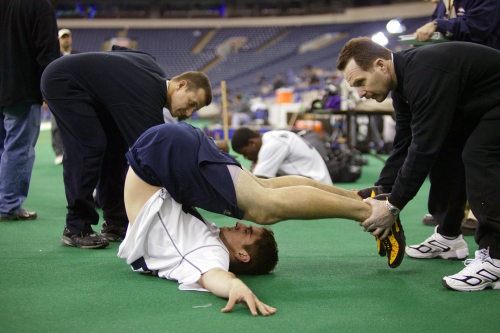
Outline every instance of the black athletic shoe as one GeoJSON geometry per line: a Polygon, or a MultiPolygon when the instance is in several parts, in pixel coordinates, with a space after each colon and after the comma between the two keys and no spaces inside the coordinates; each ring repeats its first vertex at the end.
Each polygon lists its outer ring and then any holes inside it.
{"type": "Polygon", "coordinates": [[[121,226],[113,225],[109,224],[105,221],[102,226],[101,232],[100,235],[108,240],[108,241],[113,242],[117,242],[122,241],[125,237],[126,232],[127,228],[126,226],[121,226]]]}
{"type": "Polygon", "coordinates": [[[379,186],[374,186],[362,189],[357,192],[358,195],[363,199],[365,199],[369,197],[373,197],[380,194],[385,193],[387,193],[382,186],[378,185],[379,186]]]}
{"type": "MultiPolygon", "coordinates": [[[[397,216],[395,223],[394,223],[388,236],[384,240],[380,240],[378,236],[376,236],[376,239],[378,247],[378,252],[380,256],[387,256],[387,259],[389,267],[394,268],[398,267],[402,262],[404,257],[405,249],[405,237],[401,222],[399,216],[397,216]]],[[[373,197],[374,199],[379,200],[387,200],[389,195],[387,194],[381,194],[373,197]]]]}
{"type": "Polygon", "coordinates": [[[109,241],[105,238],[91,230],[90,232],[77,234],[72,233],[67,227],[64,230],[62,239],[61,240],[62,245],[67,246],[76,247],[86,249],[98,249],[107,247],[109,245],[109,241]]]}
{"type": "Polygon", "coordinates": [[[474,219],[470,218],[468,218],[462,222],[461,225],[461,231],[463,235],[474,235],[478,225],[478,221],[474,219]]]}
{"type": "Polygon", "coordinates": [[[422,223],[426,225],[433,226],[434,226],[438,225],[438,221],[430,214],[425,214],[422,219],[422,223]]]}

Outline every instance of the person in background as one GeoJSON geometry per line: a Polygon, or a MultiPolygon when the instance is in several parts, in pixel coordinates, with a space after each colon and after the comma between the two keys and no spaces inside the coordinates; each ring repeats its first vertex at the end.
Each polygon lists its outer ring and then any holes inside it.
{"type": "Polygon", "coordinates": [[[231,106],[231,127],[236,128],[242,125],[248,124],[252,122],[252,112],[247,97],[242,94],[237,94],[235,97],[234,102],[231,106]]]}
{"type": "Polygon", "coordinates": [[[40,79],[43,71],[53,60],[59,57],[59,45],[57,37],[57,27],[55,11],[49,1],[43,0],[0,1],[0,162],[0,221],[23,220],[30,220],[38,218],[36,212],[26,210],[22,205],[27,198],[35,156],[34,148],[38,138],[40,129],[42,96],[40,89],[40,79]]]}
{"type": "Polygon", "coordinates": [[[417,41],[428,41],[434,32],[441,32],[446,38],[456,41],[464,41],[476,43],[492,47],[496,49],[500,49],[500,2],[496,0],[439,0],[431,17],[431,21],[416,30],[415,35],[417,41]]]}
{"type": "MultiPolygon", "coordinates": [[[[52,147],[55,153],[54,164],[58,165],[62,164],[63,158],[63,147],[58,127],[57,122],[53,114],[51,117],[51,131],[52,147]]],[[[72,34],[70,30],[63,28],[58,31],[58,34],[60,49],[61,56],[65,56],[67,55],[80,53],[72,48],[72,34]]]]}
{"type": "Polygon", "coordinates": [[[263,178],[271,178],[286,175],[298,175],[310,178],[321,183],[328,185],[333,185],[330,175],[324,160],[317,150],[313,146],[293,132],[282,130],[274,130],[261,134],[243,126],[234,132],[231,141],[233,150],[242,155],[253,163],[251,170],[254,175],[263,178]]]}
{"type": "MultiPolygon", "coordinates": [[[[434,32],[440,32],[447,38],[451,40],[472,42],[492,47],[500,51],[500,0],[435,0],[436,6],[430,21],[415,31],[416,41],[428,41],[434,32]]],[[[462,162],[452,157],[457,155],[452,151],[443,151],[439,162],[449,166],[443,169],[461,169],[463,174],[457,174],[453,183],[441,183],[448,177],[443,177],[439,174],[430,174],[431,184],[428,203],[429,214],[424,215],[422,222],[427,225],[459,225],[463,234],[473,235],[477,227],[477,220],[469,210],[467,217],[464,221],[464,212],[466,212],[465,185],[462,162]]],[[[429,246],[428,241],[421,244],[429,246]]]]}

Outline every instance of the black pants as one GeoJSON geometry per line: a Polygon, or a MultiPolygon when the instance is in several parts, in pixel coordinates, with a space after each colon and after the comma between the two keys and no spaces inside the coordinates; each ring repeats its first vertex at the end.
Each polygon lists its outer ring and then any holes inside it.
{"type": "Polygon", "coordinates": [[[66,225],[71,232],[76,233],[90,231],[91,225],[98,223],[99,218],[92,195],[94,188],[97,188],[104,219],[108,224],[124,225],[128,223],[123,200],[123,193],[124,183],[127,167],[125,156],[128,147],[111,115],[101,108],[90,101],[77,99],[67,100],[48,99],[47,103],[55,116],[58,124],[63,144],[65,156],[63,164],[65,189],[68,206],[68,212],[66,218],[66,225]]]}
{"type": "Polygon", "coordinates": [[[455,140],[450,138],[446,142],[430,172],[429,176],[431,184],[429,194],[428,205],[429,213],[435,218],[438,223],[438,227],[437,232],[443,235],[453,237],[461,234],[461,221],[463,220],[466,200],[465,172],[461,156],[465,140],[464,138],[458,138],[455,140]]]}
{"type": "Polygon", "coordinates": [[[462,155],[465,169],[467,197],[472,211],[478,220],[479,224],[475,235],[475,239],[478,244],[480,249],[489,247],[491,257],[500,259],[500,106],[486,113],[481,119],[468,138],[465,145],[462,155]]]}
{"type": "Polygon", "coordinates": [[[59,128],[55,119],[55,117],[51,112],[51,135],[52,147],[54,152],[56,156],[62,156],[63,154],[63,149],[62,142],[59,131],[59,128]]]}

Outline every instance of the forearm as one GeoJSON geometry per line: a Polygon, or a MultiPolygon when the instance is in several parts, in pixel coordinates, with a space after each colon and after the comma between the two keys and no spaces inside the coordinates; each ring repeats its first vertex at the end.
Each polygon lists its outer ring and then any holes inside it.
{"type": "Polygon", "coordinates": [[[222,270],[218,268],[215,268],[210,270],[202,275],[199,281],[200,285],[211,292],[218,297],[227,298],[229,297],[229,293],[232,287],[236,284],[240,283],[244,285],[244,283],[236,277],[233,273],[222,270]]]}

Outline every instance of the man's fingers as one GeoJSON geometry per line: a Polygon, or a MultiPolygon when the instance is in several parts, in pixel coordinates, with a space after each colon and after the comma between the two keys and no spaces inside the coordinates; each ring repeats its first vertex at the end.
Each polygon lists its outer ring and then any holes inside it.
{"type": "Polygon", "coordinates": [[[386,228],[383,234],[380,238],[380,239],[384,240],[383,239],[387,238],[391,230],[389,227],[387,230],[386,228]]]}
{"type": "Polygon", "coordinates": [[[257,305],[259,310],[262,315],[267,316],[271,315],[277,312],[275,308],[268,305],[259,301],[258,301],[257,305]]]}
{"type": "Polygon", "coordinates": [[[363,232],[372,231],[373,227],[373,225],[372,221],[368,220],[363,221],[358,224],[363,227],[363,232]]]}
{"type": "Polygon", "coordinates": [[[364,231],[368,231],[371,232],[373,231],[377,228],[375,223],[372,222],[374,221],[369,220],[365,220],[361,225],[364,227],[364,231]]]}
{"type": "Polygon", "coordinates": [[[236,303],[244,303],[248,308],[253,316],[258,316],[259,312],[263,315],[266,316],[274,314],[276,311],[276,309],[263,303],[251,292],[244,292],[238,296],[234,296],[239,293],[230,294],[228,301],[225,307],[221,309],[221,312],[228,312],[232,311],[236,303]]]}
{"type": "Polygon", "coordinates": [[[382,228],[377,228],[370,233],[374,236],[379,236],[380,239],[382,239],[379,235],[385,230],[382,228]]]}
{"type": "Polygon", "coordinates": [[[380,227],[371,232],[372,235],[377,236],[378,236],[380,240],[387,238],[390,232],[390,228],[384,228],[380,227]]]}
{"type": "Polygon", "coordinates": [[[244,298],[246,304],[253,316],[257,316],[258,315],[256,305],[254,298],[256,299],[257,298],[253,295],[249,295],[251,296],[249,298],[248,296],[244,298]]]}
{"type": "Polygon", "coordinates": [[[368,219],[364,221],[359,223],[359,225],[364,227],[367,228],[372,224],[372,221],[369,219],[368,219]]]}
{"type": "Polygon", "coordinates": [[[226,305],[222,310],[221,308],[221,312],[228,312],[232,311],[236,302],[236,298],[230,296],[226,305]]]}

